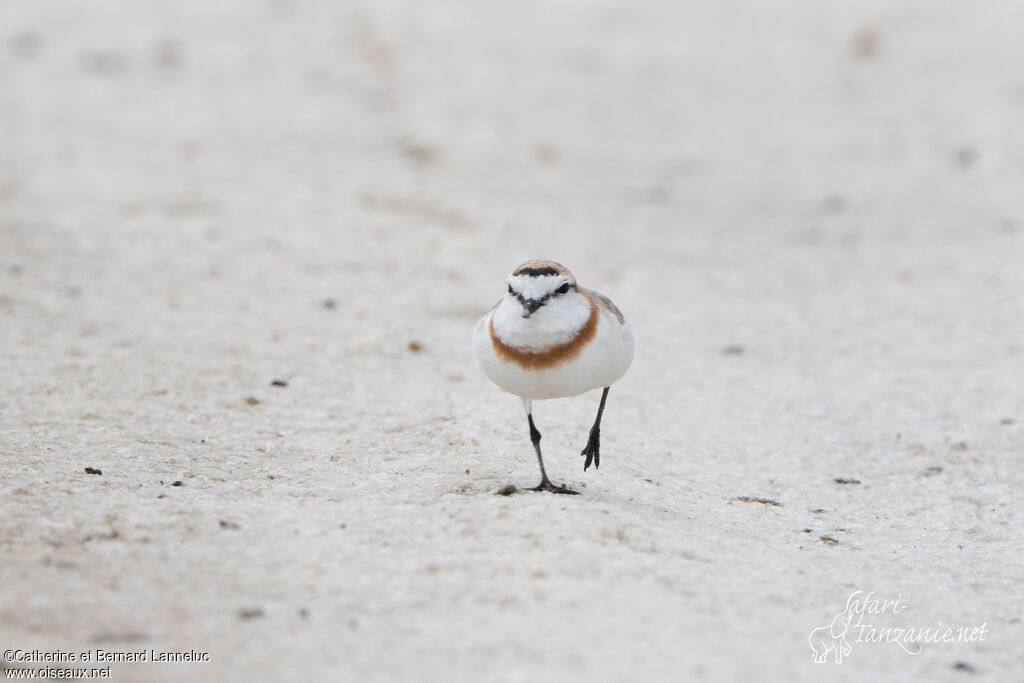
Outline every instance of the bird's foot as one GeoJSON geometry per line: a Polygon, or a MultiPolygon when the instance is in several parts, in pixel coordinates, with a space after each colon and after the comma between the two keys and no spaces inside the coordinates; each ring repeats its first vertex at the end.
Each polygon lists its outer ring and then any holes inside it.
{"type": "Polygon", "coordinates": [[[600,439],[598,430],[591,430],[586,447],[581,451],[581,455],[586,457],[584,468],[585,472],[593,462],[595,469],[599,469],[600,459],[600,439]]]}
{"type": "Polygon", "coordinates": [[[545,491],[560,494],[564,494],[579,495],[579,492],[568,488],[564,485],[560,486],[556,486],[549,480],[545,477],[540,484],[535,487],[524,489],[530,491],[545,491]]]}

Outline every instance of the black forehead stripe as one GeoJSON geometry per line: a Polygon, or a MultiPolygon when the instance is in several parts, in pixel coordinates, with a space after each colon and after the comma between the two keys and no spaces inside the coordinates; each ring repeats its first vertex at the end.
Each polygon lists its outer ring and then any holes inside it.
{"type": "Polygon", "coordinates": [[[547,266],[543,267],[525,267],[519,269],[513,274],[517,276],[522,275],[535,277],[540,276],[551,276],[558,275],[559,271],[552,267],[547,266]]]}

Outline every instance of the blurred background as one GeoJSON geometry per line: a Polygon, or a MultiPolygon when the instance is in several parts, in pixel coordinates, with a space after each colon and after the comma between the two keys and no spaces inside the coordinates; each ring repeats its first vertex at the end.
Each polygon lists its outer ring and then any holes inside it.
{"type": "MultiPolygon", "coordinates": [[[[0,636],[42,646],[81,638],[110,647],[197,647],[197,636],[222,647],[210,671],[261,676],[302,659],[311,678],[332,667],[367,678],[445,671],[450,679],[628,679],[642,661],[657,675],[713,680],[742,675],[812,681],[805,633],[831,619],[853,588],[902,590],[922,621],[990,622],[995,638],[1009,638],[1020,572],[1002,554],[1023,540],[1012,501],[1019,498],[1024,320],[1024,11],[1016,2],[608,1],[461,2],[279,0],[206,2],[0,0],[0,443],[5,573],[0,636]],[[621,526],[592,525],[590,513],[519,496],[499,509],[491,493],[504,483],[531,484],[535,473],[517,402],[484,381],[468,353],[472,324],[502,295],[504,276],[526,258],[554,258],[619,303],[637,330],[637,361],[609,401],[606,465],[587,491],[621,526]],[[548,599],[557,601],[569,625],[524,630],[548,599]],[[809,561],[800,534],[808,527],[841,543],[809,561]],[[782,500],[751,518],[739,495],[782,500]],[[543,570],[550,594],[523,592],[543,570]],[[744,613],[782,626],[769,638],[744,613]],[[534,534],[538,518],[551,523],[551,546],[534,534]],[[728,644],[738,638],[751,649],[738,658],[728,644]],[[578,567],[560,551],[573,538],[578,567]],[[833,510],[827,524],[808,511],[833,510]]],[[[553,402],[538,417],[556,480],[579,481],[575,452],[597,403],[553,402]]],[[[863,652],[859,674],[902,666],[934,679],[953,670],[950,652],[920,658],[863,652]]],[[[973,652],[972,666],[997,672],[1020,655],[1019,642],[973,652]]],[[[161,669],[158,678],[187,680],[194,668],[161,669]]]]}

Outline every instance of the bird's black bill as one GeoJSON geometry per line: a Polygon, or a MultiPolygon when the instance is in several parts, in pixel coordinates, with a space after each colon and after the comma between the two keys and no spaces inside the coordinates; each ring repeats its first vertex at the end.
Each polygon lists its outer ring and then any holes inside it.
{"type": "Polygon", "coordinates": [[[522,317],[527,318],[529,317],[545,303],[545,300],[526,299],[521,301],[523,308],[522,317]]]}

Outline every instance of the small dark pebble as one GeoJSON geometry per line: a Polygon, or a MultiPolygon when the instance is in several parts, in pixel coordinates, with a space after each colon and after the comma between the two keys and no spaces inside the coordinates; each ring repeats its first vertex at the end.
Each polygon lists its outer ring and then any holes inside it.
{"type": "Polygon", "coordinates": [[[251,405],[258,405],[260,402],[260,400],[254,397],[250,396],[245,399],[246,404],[251,405]]]}
{"type": "Polygon", "coordinates": [[[31,59],[38,55],[42,45],[42,41],[38,35],[26,31],[15,36],[12,40],[12,46],[13,50],[18,57],[25,59],[31,59]]]}
{"type": "Polygon", "coordinates": [[[837,195],[833,195],[825,198],[821,203],[821,211],[826,214],[831,215],[838,215],[844,212],[847,207],[847,201],[843,196],[837,195]]]}
{"type": "Polygon", "coordinates": [[[813,529],[809,528],[804,528],[802,531],[802,533],[812,533],[813,531],[813,529]]]}
{"type": "Polygon", "coordinates": [[[271,383],[272,386],[283,387],[289,386],[286,380],[278,379],[274,379],[271,383]]]}
{"type": "Polygon", "coordinates": [[[656,186],[648,189],[646,199],[648,203],[656,205],[665,203],[665,201],[669,199],[670,193],[667,188],[660,186],[656,186]]]}
{"type": "Polygon", "coordinates": [[[1005,418],[1000,421],[1001,426],[1002,425],[1012,425],[1014,424],[1014,420],[1010,418],[1005,418]]]}
{"type": "Polygon", "coordinates": [[[722,354],[733,356],[739,356],[745,354],[745,348],[740,345],[728,345],[721,348],[722,354]]]}
{"type": "Polygon", "coordinates": [[[265,614],[263,608],[243,608],[238,611],[239,618],[243,620],[248,620],[258,618],[262,618],[265,614]]]}
{"type": "Polygon", "coordinates": [[[880,33],[876,28],[869,26],[864,26],[857,30],[853,36],[851,43],[851,51],[855,59],[863,61],[868,61],[877,57],[881,49],[882,37],[880,33]]]}
{"type": "Polygon", "coordinates": [[[299,616],[305,619],[309,617],[309,610],[303,607],[299,609],[299,616]]]}
{"type": "Polygon", "coordinates": [[[100,469],[91,467],[85,467],[84,469],[85,473],[93,475],[102,475],[102,471],[100,469]]]}
{"type": "Polygon", "coordinates": [[[496,495],[508,496],[514,494],[518,490],[516,486],[511,484],[508,484],[496,491],[496,495]]]}
{"type": "Polygon", "coordinates": [[[840,543],[837,539],[829,535],[823,535],[818,538],[827,545],[834,546],[840,543]]]}
{"type": "Polygon", "coordinates": [[[963,661],[956,661],[952,666],[953,669],[970,673],[974,673],[978,670],[974,666],[967,662],[963,661]]]}
{"type": "Polygon", "coordinates": [[[759,503],[764,505],[768,505],[782,507],[783,504],[773,500],[759,497],[740,496],[734,499],[740,502],[759,503]]]}
{"type": "Polygon", "coordinates": [[[176,480],[170,484],[174,487],[178,487],[183,486],[184,482],[180,480],[176,480]]]}
{"type": "Polygon", "coordinates": [[[861,483],[860,480],[852,478],[834,478],[835,483],[847,485],[858,485],[861,483]]]}
{"type": "Polygon", "coordinates": [[[419,342],[415,340],[410,340],[407,347],[410,352],[418,353],[423,350],[423,345],[419,342]]]}
{"type": "Polygon", "coordinates": [[[324,309],[331,310],[337,308],[337,301],[332,298],[327,298],[322,301],[322,306],[324,309]]]}
{"type": "Polygon", "coordinates": [[[977,151],[969,147],[963,147],[956,151],[953,158],[956,165],[961,168],[966,169],[972,166],[975,162],[978,156],[977,151]]]}
{"type": "Polygon", "coordinates": [[[156,66],[166,69],[173,69],[179,67],[182,60],[181,51],[181,45],[175,40],[165,39],[158,42],[154,47],[154,62],[156,66]]]}
{"type": "Polygon", "coordinates": [[[220,528],[225,529],[231,529],[236,530],[240,528],[238,524],[234,522],[225,520],[219,520],[219,524],[220,528]]]}

